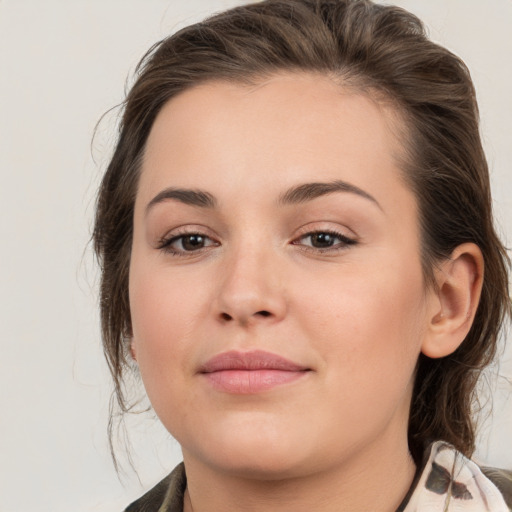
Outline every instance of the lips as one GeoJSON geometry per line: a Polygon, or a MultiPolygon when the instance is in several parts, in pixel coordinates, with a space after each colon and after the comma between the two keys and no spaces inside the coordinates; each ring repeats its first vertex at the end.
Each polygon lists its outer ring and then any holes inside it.
{"type": "Polygon", "coordinates": [[[215,390],[237,394],[249,394],[262,392],[301,379],[311,370],[309,368],[295,363],[278,355],[263,351],[256,350],[248,352],[229,351],[218,355],[214,357],[201,366],[199,373],[215,390]]]}

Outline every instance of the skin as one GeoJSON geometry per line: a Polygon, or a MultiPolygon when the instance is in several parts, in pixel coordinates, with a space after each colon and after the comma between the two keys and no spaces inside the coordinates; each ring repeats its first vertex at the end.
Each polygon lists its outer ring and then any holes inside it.
{"type": "Polygon", "coordinates": [[[421,351],[438,358],[454,350],[464,338],[476,308],[482,272],[478,249],[466,244],[437,272],[438,288],[426,288],[420,261],[420,241],[416,199],[401,177],[396,158],[403,150],[396,136],[399,119],[392,110],[325,77],[302,74],[278,74],[252,87],[218,82],[196,86],[168,102],[157,117],[148,139],[136,201],[129,290],[133,333],[132,350],[150,400],[161,421],[182,446],[188,481],[186,510],[202,511],[239,510],[281,510],[392,511],[402,502],[416,470],[407,446],[407,422],[416,362],[421,351]],[[199,370],[211,358],[227,350],[247,351],[256,349],[275,353],[309,369],[301,378],[259,393],[237,394],[215,389],[199,370]],[[332,183],[340,180],[358,189],[332,192],[292,204],[282,203],[284,193],[305,183],[332,183]],[[168,187],[203,191],[215,198],[215,207],[188,204],[179,198],[161,198],[168,187]],[[310,233],[331,233],[330,247],[321,239],[310,233]]]}

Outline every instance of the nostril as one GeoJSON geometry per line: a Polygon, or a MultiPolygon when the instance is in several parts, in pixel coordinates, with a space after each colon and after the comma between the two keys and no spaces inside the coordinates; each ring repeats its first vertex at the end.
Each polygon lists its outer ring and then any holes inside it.
{"type": "MultiPolygon", "coordinates": [[[[244,323],[249,320],[250,317],[262,317],[266,318],[274,315],[270,312],[266,310],[260,310],[262,311],[257,311],[253,314],[247,317],[246,318],[244,314],[240,316],[240,320],[243,324],[244,323]]],[[[220,313],[220,319],[224,322],[230,322],[238,318],[238,314],[233,316],[225,312],[221,312],[223,313],[220,313]]]]}

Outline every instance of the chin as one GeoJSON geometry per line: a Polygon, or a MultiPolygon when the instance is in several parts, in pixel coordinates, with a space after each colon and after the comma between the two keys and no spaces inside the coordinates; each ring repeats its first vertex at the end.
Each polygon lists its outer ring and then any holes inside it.
{"type": "Polygon", "coordinates": [[[308,442],[301,438],[300,432],[295,432],[291,435],[290,430],[271,422],[259,422],[253,421],[248,425],[225,425],[220,428],[210,430],[207,434],[203,432],[200,443],[196,444],[189,438],[182,444],[184,453],[193,453],[194,458],[201,458],[204,463],[221,471],[241,477],[259,480],[276,480],[301,476],[307,472],[315,452],[309,449],[308,442]],[[311,458],[307,453],[313,454],[311,458]]]}
{"type": "Polygon", "coordinates": [[[234,453],[227,457],[214,458],[211,462],[217,469],[233,476],[254,480],[269,481],[275,481],[300,477],[306,475],[308,465],[299,461],[285,453],[278,450],[274,450],[273,447],[267,447],[264,451],[260,447],[258,450],[241,452],[234,453]]]}

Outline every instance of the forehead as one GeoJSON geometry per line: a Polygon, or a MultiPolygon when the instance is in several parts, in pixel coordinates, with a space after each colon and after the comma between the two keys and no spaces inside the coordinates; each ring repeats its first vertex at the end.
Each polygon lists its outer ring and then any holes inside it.
{"type": "Polygon", "coordinates": [[[399,138],[402,123],[397,111],[391,105],[319,74],[285,73],[265,78],[250,85],[217,81],[201,84],[184,91],[165,105],[155,120],[146,145],[139,191],[144,196],[166,186],[197,187],[198,183],[221,193],[227,193],[236,185],[245,184],[245,190],[254,192],[268,178],[286,188],[302,181],[348,179],[356,185],[378,188],[383,192],[400,178],[399,160],[403,151],[399,138]]]}

